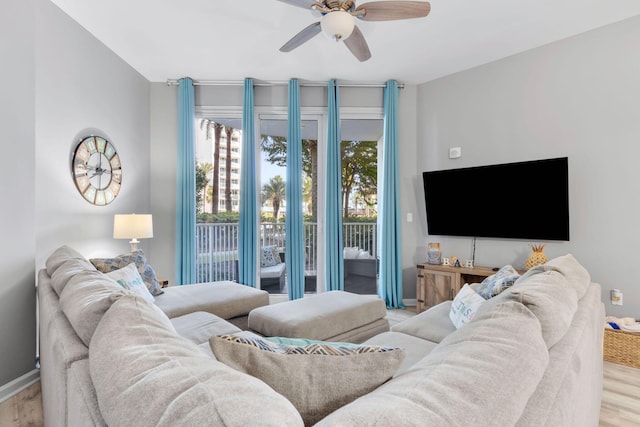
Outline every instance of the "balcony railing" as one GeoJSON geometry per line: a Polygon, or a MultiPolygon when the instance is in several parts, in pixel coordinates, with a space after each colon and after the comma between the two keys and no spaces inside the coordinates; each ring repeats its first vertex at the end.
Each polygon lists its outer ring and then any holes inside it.
{"type": "MultiPolygon", "coordinates": [[[[201,223],[196,225],[196,253],[198,282],[206,282],[224,280],[237,280],[238,240],[238,223],[201,223]]],[[[344,247],[357,247],[362,251],[368,251],[370,258],[377,258],[377,223],[343,223],[343,235],[344,247]]],[[[317,270],[318,230],[318,223],[304,223],[305,251],[305,274],[315,276],[317,270]]],[[[259,246],[277,246],[282,252],[286,251],[286,232],[284,223],[261,223],[259,231],[259,246]]]]}

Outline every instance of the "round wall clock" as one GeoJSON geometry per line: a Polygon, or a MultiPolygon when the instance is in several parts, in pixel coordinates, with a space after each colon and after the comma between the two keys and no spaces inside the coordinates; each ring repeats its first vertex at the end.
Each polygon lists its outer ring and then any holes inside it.
{"type": "Polygon", "coordinates": [[[120,159],[113,144],[100,136],[88,136],[81,139],[75,148],[72,157],[72,172],[75,185],[82,196],[89,202],[95,205],[103,206],[112,202],[118,194],[121,187],[122,173],[120,159]]]}

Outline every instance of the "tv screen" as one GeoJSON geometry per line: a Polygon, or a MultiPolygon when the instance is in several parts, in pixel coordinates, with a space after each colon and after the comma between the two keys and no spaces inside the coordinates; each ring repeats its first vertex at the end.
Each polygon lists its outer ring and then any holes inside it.
{"type": "Polygon", "coordinates": [[[428,228],[429,235],[481,237],[569,241],[568,157],[551,159],[437,171],[423,172],[423,178],[428,228]]]}

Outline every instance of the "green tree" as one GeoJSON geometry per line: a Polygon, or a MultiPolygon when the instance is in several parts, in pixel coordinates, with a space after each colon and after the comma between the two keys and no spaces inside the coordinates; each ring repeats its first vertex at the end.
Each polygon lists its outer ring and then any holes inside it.
{"type": "Polygon", "coordinates": [[[219,195],[220,191],[219,186],[220,154],[221,138],[222,131],[224,127],[222,124],[216,123],[214,121],[213,125],[214,139],[213,162],[213,173],[212,196],[212,208],[211,213],[216,215],[219,211],[219,195]]]}
{"type": "Polygon", "coordinates": [[[303,180],[303,187],[302,192],[303,192],[302,196],[303,202],[307,204],[307,214],[313,216],[313,207],[312,203],[313,183],[312,179],[308,176],[305,176],[303,180]]]}
{"type": "Polygon", "coordinates": [[[219,174],[220,152],[220,142],[223,125],[209,119],[200,119],[200,129],[206,129],[205,138],[207,141],[211,139],[213,133],[214,140],[213,157],[213,179],[211,191],[212,193],[212,205],[211,214],[218,214],[219,196],[219,174]]]}
{"type": "Polygon", "coordinates": [[[202,212],[204,207],[203,204],[203,189],[207,186],[208,182],[207,174],[199,163],[196,166],[196,209],[197,213],[202,212]]]}
{"type": "Polygon", "coordinates": [[[273,208],[274,216],[274,222],[278,222],[278,215],[282,201],[285,200],[286,194],[286,183],[280,175],[276,175],[275,177],[270,178],[269,182],[263,185],[262,190],[262,204],[269,202],[273,208]]]}
{"type": "Polygon", "coordinates": [[[204,174],[206,179],[205,184],[202,190],[202,194],[201,198],[202,202],[202,212],[206,211],[205,210],[206,203],[210,201],[210,198],[208,197],[210,180],[209,177],[213,169],[213,165],[209,162],[198,164],[204,174]]]}
{"type": "Polygon", "coordinates": [[[342,201],[344,216],[345,218],[349,216],[349,203],[352,192],[355,191],[364,194],[375,194],[377,190],[377,141],[341,141],[341,147],[342,169],[342,201]]]}
{"type": "MultiPolygon", "coordinates": [[[[310,210],[313,222],[317,220],[317,202],[318,198],[317,189],[318,176],[317,157],[317,150],[318,144],[317,140],[302,139],[302,168],[306,176],[311,178],[311,185],[310,210]]],[[[261,149],[265,152],[267,161],[271,163],[282,167],[286,167],[287,138],[267,135],[261,135],[261,149]]]]}

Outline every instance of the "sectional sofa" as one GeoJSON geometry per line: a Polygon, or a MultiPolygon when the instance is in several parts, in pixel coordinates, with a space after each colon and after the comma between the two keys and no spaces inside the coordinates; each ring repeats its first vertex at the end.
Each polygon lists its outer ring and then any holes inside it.
{"type": "MultiPolygon", "coordinates": [[[[385,349],[396,356],[392,364],[371,354],[366,371],[348,370],[351,353],[334,356],[318,377],[335,378],[336,387],[351,387],[339,379],[360,375],[363,384],[371,377],[380,377],[379,383],[332,405],[326,412],[316,410],[312,417],[260,378],[246,374],[233,363],[223,363],[212,354],[219,336],[247,338],[248,342],[259,342],[261,338],[231,323],[244,324],[242,311],[264,304],[266,293],[230,283],[220,297],[236,292],[246,292],[243,297],[217,306],[203,301],[218,284],[183,286],[156,297],[156,304],[116,287],[72,248],[61,247],[50,256],[38,279],[41,373],[45,424],[49,426],[159,425],[298,426],[316,424],[320,426],[448,426],[452,425],[521,426],[597,426],[602,388],[602,343],[604,311],[599,285],[591,282],[588,272],[569,254],[529,271],[514,286],[482,304],[472,321],[457,330],[449,320],[450,302],[443,303],[363,342],[364,347],[385,349]],[[244,298],[252,302],[241,309],[228,309],[244,298]],[[400,347],[405,358],[396,358],[400,347]],[[198,298],[190,294],[202,292],[198,298]]],[[[300,387],[301,382],[318,374],[313,361],[327,357],[299,355],[291,377],[276,374],[288,366],[266,368],[282,384],[289,380],[300,396],[314,392],[300,387]]],[[[240,356],[242,352],[230,351],[228,357],[240,356]]],[[[330,397],[333,384],[329,382],[327,393],[330,397]]]]}

